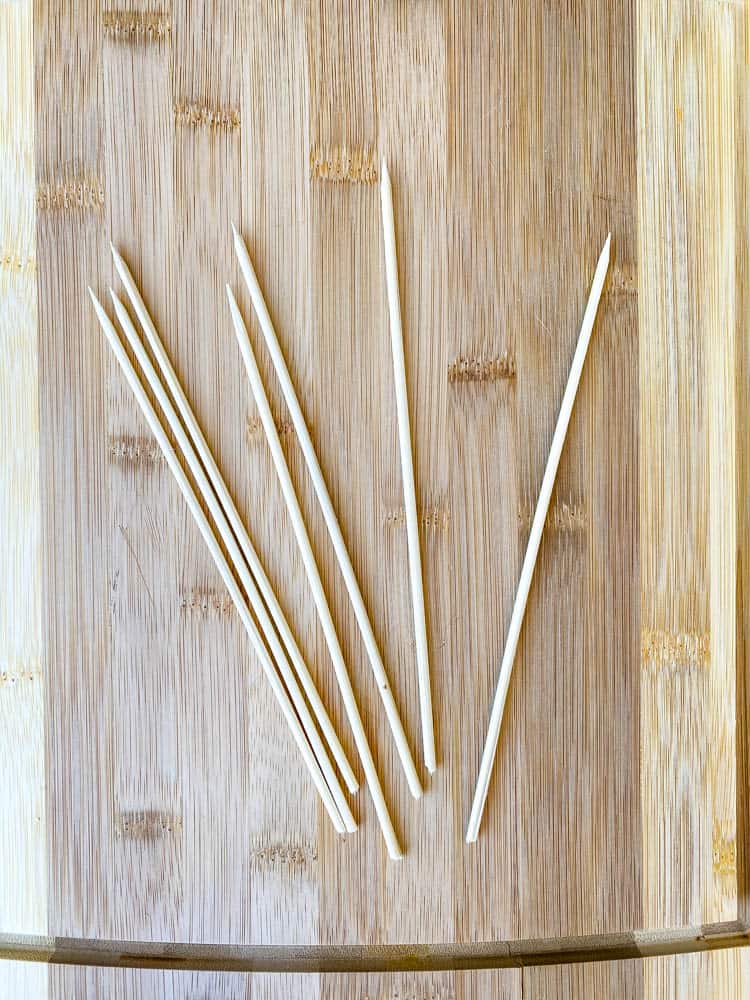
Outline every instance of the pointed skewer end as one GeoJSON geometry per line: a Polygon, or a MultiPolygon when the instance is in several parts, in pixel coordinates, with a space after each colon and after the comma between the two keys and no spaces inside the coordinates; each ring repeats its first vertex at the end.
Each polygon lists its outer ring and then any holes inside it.
{"type": "Polygon", "coordinates": [[[595,274],[594,283],[598,282],[602,285],[609,267],[610,261],[611,239],[611,233],[609,233],[606,239],[598,260],[595,274]]]}
{"type": "Polygon", "coordinates": [[[241,262],[246,259],[249,260],[249,256],[245,242],[237,227],[236,227],[233,222],[231,224],[233,236],[233,241],[236,253],[241,262]]]}
{"type": "Polygon", "coordinates": [[[228,301],[233,322],[236,330],[238,330],[239,322],[241,320],[241,316],[237,302],[231,287],[230,287],[229,283],[225,283],[225,288],[228,301]]]}
{"type": "Polygon", "coordinates": [[[92,301],[100,325],[107,333],[107,325],[110,324],[109,318],[102,304],[90,286],[88,286],[88,292],[92,301]]]}

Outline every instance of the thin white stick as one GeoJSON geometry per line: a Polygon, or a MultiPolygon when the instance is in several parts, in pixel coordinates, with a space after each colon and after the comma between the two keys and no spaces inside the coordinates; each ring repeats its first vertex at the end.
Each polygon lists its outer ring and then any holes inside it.
{"type": "Polygon", "coordinates": [[[385,256],[386,282],[390,321],[399,442],[407,535],[408,558],[413,610],[424,759],[428,771],[433,774],[436,769],[436,758],[423,581],[407,389],[399,292],[394,216],[391,182],[385,159],[383,159],[381,173],[381,201],[385,256]]]}
{"type": "Polygon", "coordinates": [[[358,782],[320,696],[284,613],[221,473],[189,403],[131,273],[124,260],[112,245],[115,265],[190,436],[230,522],[240,546],[292,661],[318,722],[350,792],[357,791],[358,782]]]}
{"type": "Polygon", "coordinates": [[[509,627],[478,778],[466,836],[466,843],[474,843],[478,835],[497,749],[504,708],[531,583],[559,463],[603,287],[609,265],[611,233],[606,240],[597,265],[577,344],[554,433],[531,529],[509,627]]]}
{"type": "Polygon", "coordinates": [[[226,289],[234,327],[257,407],[262,421],[309,582],[350,724],[390,857],[396,861],[403,856],[388,809],[362,722],[306,528],[248,334],[231,288],[227,284],[226,289]]]}
{"type": "Polygon", "coordinates": [[[238,573],[251,607],[269,646],[311,746],[334,798],[340,815],[348,832],[354,832],[358,827],[293,672],[285,651],[278,638],[249,569],[233,535],[226,517],[194,449],[167,393],[123,304],[114,292],[110,289],[115,311],[129,343],[162,410],[193,475],[199,492],[213,517],[232,564],[238,573]]]}
{"type": "Polygon", "coordinates": [[[165,457],[233,601],[258,658],[292,732],[294,738],[336,830],[343,834],[344,828],[334,800],[274,666],[240,589],[203,510],[159,419],[121,342],[114,326],[90,287],[89,292],[100,324],[149,425],[165,457]]]}
{"type": "Polygon", "coordinates": [[[246,246],[236,228],[232,225],[235,249],[257,318],[279,379],[284,397],[291,416],[348,592],[376,681],[411,793],[416,799],[422,795],[422,788],[368,614],[332,501],[330,497],[320,464],[264,298],[246,246]]]}

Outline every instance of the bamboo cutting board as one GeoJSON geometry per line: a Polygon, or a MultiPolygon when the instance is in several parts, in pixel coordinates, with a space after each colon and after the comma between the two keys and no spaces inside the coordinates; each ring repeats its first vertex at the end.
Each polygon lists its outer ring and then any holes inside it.
{"type": "MultiPolygon", "coordinates": [[[[14,601],[3,602],[2,741],[19,766],[5,791],[7,843],[22,843],[22,864],[5,865],[9,899],[21,899],[29,872],[34,903],[14,927],[71,936],[262,944],[449,942],[564,936],[744,920],[747,605],[744,583],[748,530],[748,121],[750,20],[746,3],[449,3],[256,2],[240,10],[220,1],[147,8],[36,4],[34,23],[36,261],[33,270],[15,267],[30,243],[2,243],[2,280],[36,282],[39,321],[24,312],[23,370],[2,375],[21,456],[3,472],[15,552],[42,551],[22,575],[11,555],[14,601]],[[229,279],[251,321],[231,246],[230,221],[245,234],[321,459],[413,748],[420,751],[417,687],[377,190],[380,156],[391,163],[440,767],[420,804],[409,797],[327,535],[257,326],[250,327],[406,858],[388,863],[366,789],[354,800],[361,832],[343,841],[333,834],[202,542],[98,329],[84,290],[114,284],[110,238],[130,264],[351,755],[355,753],[272,465],[233,336],[222,284],[229,279]],[[609,230],[614,258],[567,441],[524,626],[481,837],[473,848],[462,841],[524,546],[594,265],[609,230]]],[[[733,954],[571,970],[271,978],[49,969],[37,981],[40,996],[306,997],[741,996],[747,958],[733,954]]]]}

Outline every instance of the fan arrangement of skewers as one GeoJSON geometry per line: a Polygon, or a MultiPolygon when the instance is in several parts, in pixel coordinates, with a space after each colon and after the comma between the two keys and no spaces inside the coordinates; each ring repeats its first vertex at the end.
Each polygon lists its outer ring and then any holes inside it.
{"type": "MultiPolygon", "coordinates": [[[[133,365],[116,328],[93,291],[89,289],[98,320],[175,479],[224,582],[325,809],[337,833],[352,834],[358,826],[341,783],[353,794],[359,784],[266,572],[199,425],[128,266],[113,245],[114,263],[153,356],[154,364],[122,300],[110,289],[116,317],[143,375],[133,365]],[[164,425],[170,429],[181,455],[193,478],[191,482],[164,425]],[[164,414],[161,419],[144,388],[146,382],[164,414]]],[[[418,799],[423,790],[364,601],[295,388],[244,240],[232,225],[235,250],[258,323],[267,346],[335,552],[410,791],[418,799]]],[[[284,497],[357,751],[389,855],[395,861],[403,856],[361,718],[316,561],[243,316],[229,285],[225,286],[233,326],[284,497]]],[[[424,763],[429,774],[437,770],[424,598],[399,289],[391,180],[384,161],[381,172],[381,197],[386,279],[415,640],[424,763]]],[[[610,240],[608,236],[597,264],[536,507],[511,618],[465,841],[476,842],[486,801],[516,649],[557,470],[609,263],[610,240]]]]}

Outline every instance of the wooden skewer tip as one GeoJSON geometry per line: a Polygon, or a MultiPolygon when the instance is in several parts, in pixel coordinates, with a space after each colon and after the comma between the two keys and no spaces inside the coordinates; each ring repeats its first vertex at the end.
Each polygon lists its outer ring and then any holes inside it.
{"type": "Polygon", "coordinates": [[[125,286],[134,308],[138,314],[141,321],[142,326],[146,326],[144,316],[149,319],[146,308],[139,290],[127,264],[112,242],[110,240],[110,246],[116,268],[121,280],[125,286]]]}
{"type": "Polygon", "coordinates": [[[130,273],[126,263],[123,258],[114,245],[110,240],[110,246],[114,261],[119,272],[122,269],[127,270],[128,274],[130,273]]]}
{"type": "Polygon", "coordinates": [[[93,291],[91,286],[87,286],[88,292],[93,304],[100,323],[104,320],[110,320],[106,313],[102,304],[93,291]]]}
{"type": "Polygon", "coordinates": [[[245,261],[250,265],[251,269],[254,273],[247,249],[246,245],[239,231],[233,222],[231,222],[231,226],[235,250],[241,262],[245,261]]]}

